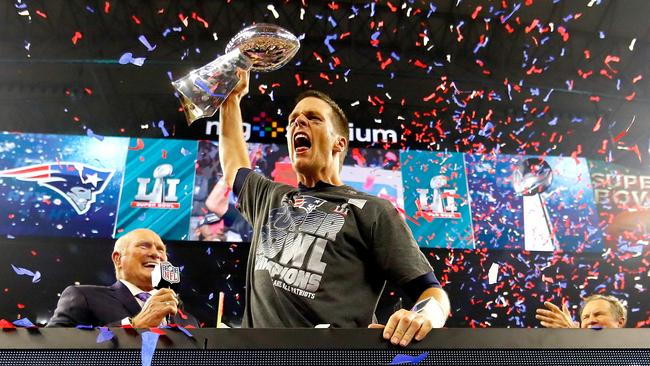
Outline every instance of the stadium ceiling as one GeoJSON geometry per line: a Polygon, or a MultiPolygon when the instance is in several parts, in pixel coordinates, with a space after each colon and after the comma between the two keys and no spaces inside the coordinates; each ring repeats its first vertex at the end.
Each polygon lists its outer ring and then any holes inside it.
{"type": "Polygon", "coordinates": [[[605,0],[435,1],[184,1],[14,0],[0,4],[0,130],[9,131],[161,137],[163,131],[155,126],[161,121],[176,138],[201,138],[205,122],[187,126],[169,81],[222,55],[228,40],[246,25],[262,22],[279,24],[301,37],[302,46],[294,61],[276,72],[254,75],[249,99],[245,103],[245,117],[264,110],[282,122],[299,90],[314,88],[328,92],[342,105],[355,125],[401,130],[401,148],[584,156],[648,169],[650,130],[649,62],[650,2],[644,0],[610,1],[605,0]],[[127,52],[146,59],[142,67],[117,61],[127,52]],[[139,39],[142,35],[155,49],[149,51],[139,39]]]}

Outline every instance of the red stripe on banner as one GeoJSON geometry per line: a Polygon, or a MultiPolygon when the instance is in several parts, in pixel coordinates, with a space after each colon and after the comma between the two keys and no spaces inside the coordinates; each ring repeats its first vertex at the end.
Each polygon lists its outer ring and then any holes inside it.
{"type": "Polygon", "coordinates": [[[49,169],[49,165],[42,165],[40,166],[35,166],[31,167],[21,168],[12,169],[4,171],[0,171],[0,174],[7,175],[13,175],[29,173],[33,172],[48,171],[49,169]]]}

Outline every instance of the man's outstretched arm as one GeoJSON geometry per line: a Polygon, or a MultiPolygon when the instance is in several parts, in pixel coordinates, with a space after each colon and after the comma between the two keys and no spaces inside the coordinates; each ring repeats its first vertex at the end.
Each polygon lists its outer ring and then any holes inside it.
{"type": "Polygon", "coordinates": [[[563,304],[562,309],[550,302],[546,301],[544,305],[546,309],[541,308],[536,310],[536,317],[540,322],[543,327],[550,328],[579,328],[579,323],[574,322],[569,311],[566,303],[563,304]]]}
{"type": "Polygon", "coordinates": [[[418,341],[422,340],[433,328],[442,328],[450,311],[450,305],[448,297],[446,293],[442,288],[436,287],[430,287],[420,295],[416,304],[417,309],[408,310],[402,309],[392,314],[385,326],[380,324],[371,324],[368,328],[384,328],[383,337],[395,345],[406,346],[414,339],[418,341]]]}
{"type": "Polygon", "coordinates": [[[233,187],[237,171],[241,168],[250,168],[247,145],[244,137],[242,116],[240,106],[240,101],[248,92],[249,73],[242,70],[237,71],[240,81],[236,87],[220,107],[220,122],[219,153],[220,161],[224,174],[224,178],[229,187],[233,187]]]}

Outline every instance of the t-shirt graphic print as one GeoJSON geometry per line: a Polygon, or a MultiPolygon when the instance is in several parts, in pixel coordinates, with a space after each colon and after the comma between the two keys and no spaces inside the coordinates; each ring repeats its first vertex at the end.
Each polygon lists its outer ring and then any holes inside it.
{"type": "Polygon", "coordinates": [[[327,265],[323,260],[323,255],[329,242],[334,240],[344,224],[349,209],[347,204],[337,205],[316,197],[300,194],[285,196],[280,207],[273,209],[269,212],[269,220],[262,230],[260,243],[257,247],[255,266],[255,270],[264,270],[268,271],[274,286],[306,298],[315,299],[316,293],[324,276],[327,265]]]}

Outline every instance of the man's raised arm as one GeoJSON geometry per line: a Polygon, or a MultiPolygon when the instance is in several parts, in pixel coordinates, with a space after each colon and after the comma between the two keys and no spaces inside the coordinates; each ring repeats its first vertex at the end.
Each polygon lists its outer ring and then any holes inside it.
{"type": "Polygon", "coordinates": [[[220,107],[220,122],[219,153],[221,165],[224,173],[224,178],[229,187],[233,187],[236,175],[238,170],[243,167],[250,168],[247,145],[244,138],[242,116],[240,106],[240,101],[248,92],[249,73],[242,70],[237,71],[240,81],[236,87],[220,107]]]}

